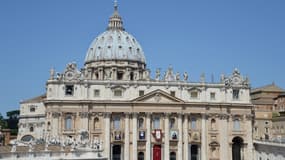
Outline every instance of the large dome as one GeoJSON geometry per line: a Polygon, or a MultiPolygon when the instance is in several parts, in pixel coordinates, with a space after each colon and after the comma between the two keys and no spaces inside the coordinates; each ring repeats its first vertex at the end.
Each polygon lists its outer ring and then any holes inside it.
{"type": "Polygon", "coordinates": [[[115,9],[115,10],[113,14],[110,18],[108,27],[106,31],[98,36],[91,44],[88,50],[86,56],[85,61],[86,65],[88,63],[99,61],[114,60],[121,60],[134,61],[138,62],[145,63],[145,59],[144,54],[142,48],[138,42],[132,35],[128,33],[124,30],[123,25],[122,19],[119,14],[117,10],[117,6],[116,4],[115,9]]]}
{"type": "Polygon", "coordinates": [[[145,63],[145,60],[144,53],[140,45],[136,39],[130,34],[125,31],[121,30],[107,30],[107,31],[98,36],[91,44],[87,52],[85,63],[104,60],[125,60],[136,61],[140,62],[145,63]]]}

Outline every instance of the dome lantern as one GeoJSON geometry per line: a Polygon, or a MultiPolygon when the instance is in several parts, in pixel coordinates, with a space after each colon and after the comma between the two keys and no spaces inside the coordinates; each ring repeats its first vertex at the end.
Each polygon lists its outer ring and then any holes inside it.
{"type": "Polygon", "coordinates": [[[123,26],[123,22],[121,16],[119,14],[118,9],[118,5],[116,0],[114,3],[114,12],[112,16],[110,17],[109,22],[107,29],[108,30],[124,30],[123,26]]]}

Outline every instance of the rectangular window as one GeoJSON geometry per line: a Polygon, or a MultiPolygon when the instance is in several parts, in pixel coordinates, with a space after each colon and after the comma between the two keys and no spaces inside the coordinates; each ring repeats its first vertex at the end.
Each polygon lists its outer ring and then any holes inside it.
{"type": "Polygon", "coordinates": [[[143,128],[144,126],[144,119],[142,118],[141,117],[138,121],[138,128],[143,128]]]}
{"type": "Polygon", "coordinates": [[[234,126],[233,127],[234,131],[239,131],[240,129],[240,121],[237,119],[235,119],[234,122],[234,126]]]}
{"type": "Polygon", "coordinates": [[[94,90],[94,97],[99,97],[100,95],[100,90],[96,90],[98,89],[94,90]]]}
{"type": "Polygon", "coordinates": [[[160,129],[160,118],[159,117],[155,117],[154,120],[154,129],[160,129]]]}
{"type": "Polygon", "coordinates": [[[66,115],[65,122],[65,129],[67,130],[71,130],[72,128],[72,117],[68,115],[67,117],[66,115]]]}
{"type": "Polygon", "coordinates": [[[145,140],[145,131],[139,131],[139,140],[145,140]]]}
{"type": "Polygon", "coordinates": [[[234,89],[233,92],[233,100],[238,100],[239,98],[239,90],[238,89],[234,89]]]}
{"type": "Polygon", "coordinates": [[[171,91],[170,94],[171,96],[175,97],[175,91],[171,91]]]}
{"type": "Polygon", "coordinates": [[[119,117],[115,117],[114,120],[114,129],[119,130],[120,128],[120,118],[119,117]]]}
{"type": "Polygon", "coordinates": [[[36,106],[32,105],[30,107],[30,112],[35,112],[36,106]]]}
{"type": "Polygon", "coordinates": [[[66,85],[65,88],[65,95],[70,96],[72,96],[74,93],[74,86],[72,85],[66,85]]]}
{"type": "Polygon", "coordinates": [[[114,96],[119,97],[123,96],[122,95],[122,90],[115,90],[114,92],[114,96]]]}
{"type": "Polygon", "coordinates": [[[211,100],[215,100],[216,96],[217,95],[213,92],[210,93],[210,98],[211,100]]]}
{"type": "Polygon", "coordinates": [[[118,80],[122,80],[123,78],[123,72],[119,72],[118,70],[117,74],[117,78],[118,80]]]}
{"type": "Polygon", "coordinates": [[[196,118],[191,118],[191,129],[195,130],[196,128],[197,130],[197,122],[196,118]]]}
{"type": "Polygon", "coordinates": [[[139,96],[143,96],[144,95],[144,91],[142,90],[139,91],[139,96]]]}
{"type": "Polygon", "coordinates": [[[191,99],[197,99],[198,97],[198,92],[197,91],[193,91],[190,93],[191,99]]]}

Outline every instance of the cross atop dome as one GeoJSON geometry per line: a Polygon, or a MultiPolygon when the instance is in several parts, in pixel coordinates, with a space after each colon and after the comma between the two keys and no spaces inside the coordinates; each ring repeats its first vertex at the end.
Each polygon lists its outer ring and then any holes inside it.
{"type": "Polygon", "coordinates": [[[116,0],[114,0],[114,9],[117,10],[118,6],[118,1],[116,0]]]}
{"type": "Polygon", "coordinates": [[[107,29],[108,30],[123,30],[123,31],[125,30],[123,26],[123,22],[121,17],[118,12],[118,1],[116,0],[114,0],[114,12],[112,16],[110,17],[109,22],[107,29]]]}

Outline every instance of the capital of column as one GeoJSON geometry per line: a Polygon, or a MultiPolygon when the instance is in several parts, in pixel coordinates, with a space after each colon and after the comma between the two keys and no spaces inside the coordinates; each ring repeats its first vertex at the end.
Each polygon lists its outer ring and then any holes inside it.
{"type": "Polygon", "coordinates": [[[183,114],[184,113],[176,113],[178,114],[178,118],[182,118],[183,114]]]}
{"type": "Polygon", "coordinates": [[[165,118],[169,118],[171,114],[172,113],[164,113],[165,118]]]}
{"type": "Polygon", "coordinates": [[[129,117],[130,115],[130,113],[128,112],[126,112],[124,113],[125,117],[129,117]]]}
{"type": "Polygon", "coordinates": [[[146,112],[147,119],[148,118],[150,118],[152,114],[152,112],[146,112]]]}
{"type": "Polygon", "coordinates": [[[138,112],[135,112],[131,113],[133,118],[138,118],[139,113],[138,112]]]}
{"type": "Polygon", "coordinates": [[[61,113],[57,112],[53,112],[52,115],[53,118],[59,118],[61,115],[61,113]]]}
{"type": "Polygon", "coordinates": [[[187,120],[190,115],[190,113],[183,113],[184,118],[187,118],[187,120]]]}
{"type": "Polygon", "coordinates": [[[89,113],[87,112],[79,112],[79,116],[82,118],[88,118],[89,117],[89,113]]]}
{"type": "Polygon", "coordinates": [[[227,120],[230,116],[227,114],[219,114],[219,118],[222,120],[227,120]]]}
{"type": "Polygon", "coordinates": [[[105,112],[103,113],[105,118],[110,118],[111,114],[111,112],[105,112]]]}
{"type": "Polygon", "coordinates": [[[209,118],[209,114],[207,113],[201,113],[202,118],[204,119],[208,119],[209,118]]]}

